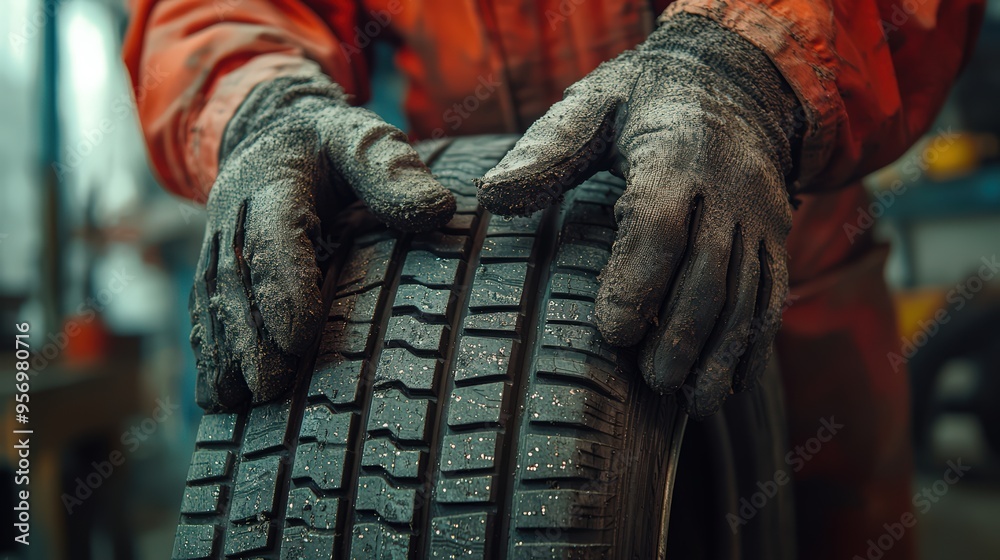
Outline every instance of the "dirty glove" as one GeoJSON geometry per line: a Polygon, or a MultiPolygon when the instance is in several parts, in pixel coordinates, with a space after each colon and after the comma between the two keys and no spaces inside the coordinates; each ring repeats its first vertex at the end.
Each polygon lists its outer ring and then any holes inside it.
{"type": "Polygon", "coordinates": [[[206,409],[230,409],[248,401],[263,402],[279,396],[291,385],[299,358],[304,354],[323,322],[320,297],[321,273],[317,262],[321,224],[360,197],[376,217],[392,227],[412,231],[433,229],[447,222],[456,208],[453,196],[433,178],[403,134],[370,111],[348,105],[342,88],[320,75],[309,77],[282,77],[256,86],[227,125],[219,155],[220,170],[207,202],[208,224],[189,305],[193,324],[191,339],[198,365],[196,399],[206,409]]]}
{"type": "Polygon", "coordinates": [[[765,367],[787,289],[785,239],[792,222],[786,178],[792,171],[792,131],[798,103],[769,59],[745,40],[708,19],[681,12],[663,23],[643,44],[602,65],[566,91],[564,98],[533,124],[508,155],[479,182],[479,201],[493,213],[526,215],[554,203],[564,191],[581,183],[597,170],[608,169],[626,180],[627,188],[615,206],[618,231],[595,304],[596,321],[607,342],[627,347],[642,342],[639,367],[651,388],[666,394],[684,388],[680,402],[692,416],[703,417],[716,411],[729,393],[751,387],[765,367]]]}

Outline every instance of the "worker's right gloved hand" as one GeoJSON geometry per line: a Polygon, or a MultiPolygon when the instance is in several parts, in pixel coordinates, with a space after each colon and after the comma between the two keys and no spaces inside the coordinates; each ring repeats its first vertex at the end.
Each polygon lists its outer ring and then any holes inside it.
{"type": "Polygon", "coordinates": [[[369,111],[350,106],[342,89],[324,76],[282,77],[256,86],[227,125],[219,155],[219,172],[207,202],[208,224],[190,300],[193,327],[191,337],[198,368],[196,400],[206,410],[231,409],[249,402],[263,402],[277,397],[291,386],[298,362],[323,323],[320,296],[321,275],[316,256],[321,221],[360,198],[376,217],[392,227],[410,231],[431,230],[447,222],[455,210],[454,196],[434,179],[402,132],[369,111]]]}
{"type": "Polygon", "coordinates": [[[791,226],[792,209],[787,181],[794,173],[795,118],[799,100],[764,53],[736,33],[710,19],[679,12],[670,17],[640,45],[607,62],[566,90],[565,98],[532,125],[510,152],[478,182],[480,202],[492,213],[526,215],[548,206],[600,169],[610,169],[628,184],[614,207],[618,230],[595,302],[594,318],[606,341],[619,346],[639,345],[639,367],[651,389],[663,394],[681,391],[680,403],[693,418],[714,414],[731,392],[751,388],[765,368],[788,288],[785,240],[791,226]]]}

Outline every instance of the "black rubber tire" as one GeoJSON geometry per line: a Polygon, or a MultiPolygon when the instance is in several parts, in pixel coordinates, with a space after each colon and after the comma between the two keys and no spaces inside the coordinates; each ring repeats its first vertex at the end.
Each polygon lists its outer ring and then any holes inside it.
{"type": "MultiPolygon", "coordinates": [[[[663,554],[673,478],[686,419],[672,400],[652,394],[635,370],[633,354],[604,344],[591,317],[598,276],[608,257],[615,230],[613,207],[623,182],[603,172],[569,194],[562,205],[528,218],[496,219],[477,207],[472,180],[494,165],[517,137],[492,136],[423,143],[417,147],[442,183],[455,192],[459,211],[441,231],[414,235],[385,230],[359,209],[343,220],[344,244],[330,261],[324,293],[330,301],[329,319],[314,355],[305,360],[298,384],[286,399],[236,413],[206,415],[200,423],[172,558],[466,558],[655,558],[663,554]]],[[[728,532],[724,508],[736,503],[739,490],[772,478],[781,458],[780,397],[757,390],[738,401],[740,441],[730,442],[724,414],[702,426],[713,437],[717,465],[696,465],[690,474],[722,497],[713,498],[706,532],[728,532]],[[740,471],[740,459],[753,465],[740,471]]],[[[788,493],[784,490],[755,522],[770,531],[760,552],[779,559],[774,538],[788,537],[788,493]]],[[[726,544],[708,543],[710,557],[736,558],[744,548],[738,535],[730,535],[726,544]]]]}

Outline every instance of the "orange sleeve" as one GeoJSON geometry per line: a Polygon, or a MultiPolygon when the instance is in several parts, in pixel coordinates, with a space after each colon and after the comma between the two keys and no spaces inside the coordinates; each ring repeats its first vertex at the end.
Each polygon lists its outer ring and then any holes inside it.
{"type": "Polygon", "coordinates": [[[226,124],[250,90],[261,82],[282,75],[323,72],[329,75],[360,103],[368,96],[367,70],[361,49],[353,48],[358,15],[355,0],[135,0],[122,54],[131,79],[137,109],[153,167],[168,190],[188,198],[204,202],[218,171],[217,153],[226,124]]]}
{"type": "Polygon", "coordinates": [[[944,102],[951,85],[972,50],[983,15],[985,0],[677,0],[668,7],[662,17],[683,11],[705,16],[736,32],[768,54],[798,96],[804,111],[801,119],[803,140],[797,187],[802,191],[816,191],[842,186],[895,160],[928,129],[944,102]]]}

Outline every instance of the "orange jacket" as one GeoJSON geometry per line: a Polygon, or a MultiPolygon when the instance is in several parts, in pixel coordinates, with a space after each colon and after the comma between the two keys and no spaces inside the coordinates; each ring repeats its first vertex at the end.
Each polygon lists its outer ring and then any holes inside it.
{"type": "Polygon", "coordinates": [[[656,15],[685,11],[707,16],[738,33],[769,55],[802,102],[803,149],[799,168],[800,188],[808,191],[836,187],[893,161],[927,129],[944,101],[948,89],[973,46],[986,0],[593,0],[213,0],[136,0],[124,52],[153,165],[169,190],[192,199],[205,200],[217,170],[217,152],[225,125],[252,86],[268,78],[320,68],[362,103],[368,98],[368,47],[376,38],[396,44],[396,65],[409,81],[405,107],[416,138],[523,130],[561,96],[564,89],[604,61],[640,42],[654,28],[656,15]]]}

